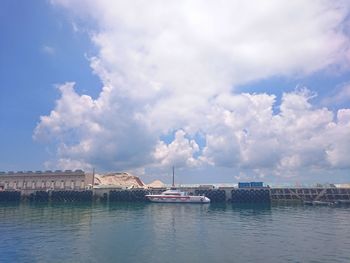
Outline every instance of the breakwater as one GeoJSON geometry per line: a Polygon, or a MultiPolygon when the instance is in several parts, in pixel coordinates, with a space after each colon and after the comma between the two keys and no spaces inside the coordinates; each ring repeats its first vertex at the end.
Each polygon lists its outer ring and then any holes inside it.
{"type": "MultiPolygon", "coordinates": [[[[193,187],[183,187],[179,189],[187,192],[191,195],[204,195],[211,199],[212,203],[224,202],[241,203],[265,203],[282,201],[295,202],[315,201],[326,202],[350,202],[350,188],[271,188],[267,187],[253,188],[242,188],[224,187],[216,189],[205,189],[193,187]]],[[[149,189],[126,189],[104,188],[95,188],[91,190],[61,190],[63,191],[51,190],[46,191],[38,190],[39,191],[18,190],[0,191],[0,202],[27,200],[38,202],[46,202],[50,201],[57,202],[74,202],[99,200],[105,202],[146,202],[145,194],[158,194],[166,190],[165,188],[149,189]]]]}

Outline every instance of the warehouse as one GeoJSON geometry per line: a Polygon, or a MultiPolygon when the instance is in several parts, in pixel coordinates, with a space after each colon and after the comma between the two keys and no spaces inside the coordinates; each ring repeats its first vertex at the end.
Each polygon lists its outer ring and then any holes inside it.
{"type": "Polygon", "coordinates": [[[68,170],[63,171],[59,170],[54,171],[49,170],[45,171],[38,171],[34,172],[30,171],[6,172],[0,172],[0,190],[53,190],[57,189],[72,190],[76,190],[85,189],[85,172],[81,170],[74,170],[76,171],[68,170]]]}

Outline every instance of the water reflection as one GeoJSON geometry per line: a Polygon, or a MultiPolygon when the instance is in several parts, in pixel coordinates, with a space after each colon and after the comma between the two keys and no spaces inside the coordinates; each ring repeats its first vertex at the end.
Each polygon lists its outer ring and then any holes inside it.
{"type": "Polygon", "coordinates": [[[298,204],[247,204],[213,203],[205,205],[191,204],[120,203],[45,203],[0,204],[0,229],[1,235],[0,250],[1,260],[5,262],[84,262],[179,262],[325,262],[350,262],[349,254],[350,240],[350,209],[341,207],[308,207],[298,204]]]}
{"type": "Polygon", "coordinates": [[[222,203],[211,203],[209,207],[210,209],[210,211],[226,211],[226,210],[229,205],[230,204],[222,203]]]}
{"type": "Polygon", "coordinates": [[[258,212],[260,211],[264,212],[263,211],[271,210],[271,204],[269,203],[243,203],[237,204],[239,203],[232,203],[231,206],[233,210],[250,210],[258,212]]]}
{"type": "Polygon", "coordinates": [[[139,210],[143,210],[148,204],[149,203],[141,202],[112,202],[108,203],[104,203],[104,207],[108,208],[110,212],[111,211],[119,210],[124,211],[128,211],[133,210],[131,211],[139,210]]]}

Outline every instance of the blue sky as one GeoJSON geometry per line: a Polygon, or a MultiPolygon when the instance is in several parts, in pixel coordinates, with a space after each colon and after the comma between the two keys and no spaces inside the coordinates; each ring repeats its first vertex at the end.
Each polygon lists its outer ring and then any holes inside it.
{"type": "Polygon", "coordinates": [[[0,41],[1,57],[0,75],[2,82],[0,102],[1,129],[0,134],[3,150],[0,154],[2,170],[27,170],[42,169],[48,154],[46,146],[36,143],[32,140],[33,131],[41,115],[49,113],[59,95],[54,85],[73,79],[81,87],[85,87],[91,95],[97,94],[100,84],[99,79],[91,73],[90,67],[85,55],[93,51],[93,46],[89,43],[87,35],[74,33],[72,26],[63,14],[54,8],[46,1],[2,1],[0,11],[0,28],[2,41],[0,41]]]}
{"type": "Polygon", "coordinates": [[[0,135],[1,141],[0,170],[84,169],[88,171],[94,167],[99,171],[129,171],[148,181],[158,178],[168,182],[172,164],[177,167],[178,180],[183,183],[224,182],[236,182],[240,180],[259,180],[276,183],[293,182],[348,182],[350,167],[350,72],[349,6],[345,1],[283,2],[255,3],[254,8],[238,1],[223,1],[219,3],[183,1],[166,5],[160,1],[129,3],[114,1],[1,1],[0,6],[0,80],[0,135]]]}

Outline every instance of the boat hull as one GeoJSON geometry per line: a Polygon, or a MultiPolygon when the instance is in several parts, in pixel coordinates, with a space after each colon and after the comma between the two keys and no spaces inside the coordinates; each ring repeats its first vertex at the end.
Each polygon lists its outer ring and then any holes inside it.
{"type": "Polygon", "coordinates": [[[146,195],[149,201],[157,203],[199,203],[203,204],[206,203],[210,203],[210,199],[204,196],[173,196],[155,195],[146,195]]]}

